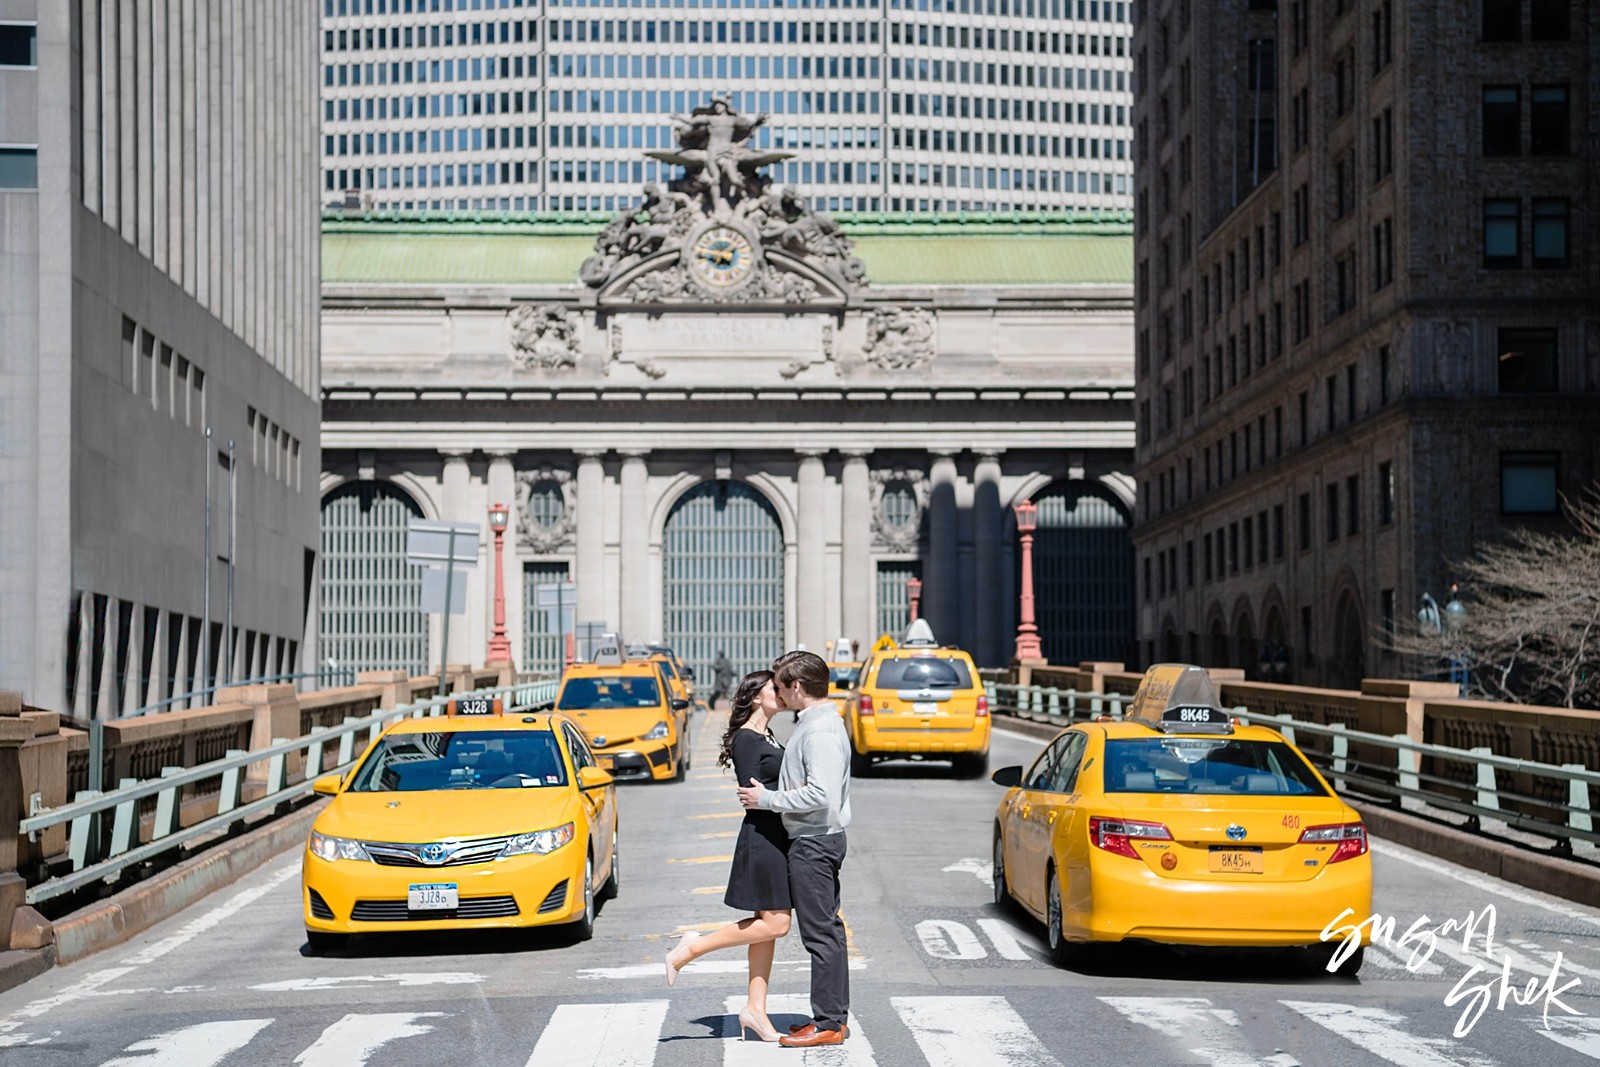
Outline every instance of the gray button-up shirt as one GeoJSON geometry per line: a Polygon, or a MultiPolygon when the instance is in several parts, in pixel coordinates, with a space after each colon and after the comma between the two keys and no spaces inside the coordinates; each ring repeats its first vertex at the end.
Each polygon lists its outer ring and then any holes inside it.
{"type": "Polygon", "coordinates": [[[850,768],[850,740],[835,702],[823,701],[800,711],[781,766],[778,789],[762,791],[759,807],[781,813],[784,826],[791,838],[841,833],[851,822],[849,794],[850,768]]]}

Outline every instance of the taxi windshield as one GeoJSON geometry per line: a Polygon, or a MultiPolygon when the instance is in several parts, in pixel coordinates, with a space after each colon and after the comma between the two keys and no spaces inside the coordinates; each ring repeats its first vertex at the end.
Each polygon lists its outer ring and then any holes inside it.
{"type": "Polygon", "coordinates": [[[860,666],[836,666],[830,668],[830,684],[847,687],[853,685],[860,673],[860,666]]]}
{"type": "Polygon", "coordinates": [[[567,775],[556,738],[549,732],[466,730],[457,732],[405,732],[386,735],[359,769],[350,787],[351,792],[406,792],[493,788],[551,787],[566,785],[567,775]]]}
{"type": "Polygon", "coordinates": [[[1210,738],[1140,738],[1106,740],[1105,787],[1109,793],[1167,793],[1264,796],[1328,796],[1327,791],[1303,759],[1285,742],[1210,738]]]}
{"type": "Polygon", "coordinates": [[[880,689],[967,689],[973,686],[965,662],[931,656],[905,658],[896,658],[885,661],[879,669],[875,683],[880,689]]]}
{"type": "Polygon", "coordinates": [[[660,705],[660,690],[656,677],[643,675],[631,676],[593,676],[569,678],[562,686],[556,707],[560,710],[588,710],[649,707],[660,705]]]}

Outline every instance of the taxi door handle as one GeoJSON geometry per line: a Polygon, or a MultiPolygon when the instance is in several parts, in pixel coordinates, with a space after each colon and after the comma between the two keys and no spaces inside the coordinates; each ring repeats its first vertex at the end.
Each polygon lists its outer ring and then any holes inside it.
{"type": "Polygon", "coordinates": [[[1020,814],[1023,819],[1029,819],[1031,816],[1031,806],[1026,804],[1020,806],[1020,814]]]}
{"type": "Polygon", "coordinates": [[[1055,810],[1051,810],[1048,814],[1047,822],[1052,825],[1056,820],[1058,814],[1055,810]]]}

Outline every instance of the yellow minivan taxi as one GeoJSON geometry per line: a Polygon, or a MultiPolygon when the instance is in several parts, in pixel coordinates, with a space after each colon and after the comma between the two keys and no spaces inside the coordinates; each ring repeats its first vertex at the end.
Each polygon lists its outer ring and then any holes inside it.
{"type": "Polygon", "coordinates": [[[308,943],[313,952],[339,947],[351,934],[454,929],[564,925],[578,941],[592,937],[597,902],[618,892],[617,811],[612,777],[597,765],[580,733],[566,717],[543,712],[502,714],[499,700],[467,696],[451,703],[449,716],[398,720],[375,739],[350,772],[317,779],[314,790],[333,799],[313,823],[302,860],[302,902],[308,943]]]}
{"type": "Polygon", "coordinates": [[[987,696],[971,655],[957,648],[939,646],[924,619],[911,624],[900,644],[871,650],[843,710],[852,745],[852,774],[868,775],[874,762],[893,759],[950,760],[957,775],[977,777],[987,770],[991,727],[987,696]]]}
{"type": "MultiPolygon", "coordinates": [[[[1294,745],[1273,729],[1237,724],[1222,710],[1211,677],[1200,667],[1168,663],[1151,668],[1125,719],[1079,723],[1059,733],[1029,767],[1002,767],[992,778],[1008,790],[997,808],[993,837],[993,883],[996,903],[1012,900],[1047,926],[1049,946],[1058,964],[1071,964],[1100,944],[1134,939],[1175,945],[1301,949],[1304,962],[1328,968],[1339,942],[1322,943],[1321,931],[1347,909],[1360,918],[1371,914],[1372,866],[1364,823],[1294,745]]],[[[1358,948],[1337,966],[1339,974],[1354,975],[1364,954],[1358,948]]]]}
{"type": "Polygon", "coordinates": [[[594,663],[575,663],[564,671],[555,710],[571,717],[586,738],[601,765],[619,780],[682,780],[690,766],[689,701],[674,693],[661,663],[650,659],[624,660],[616,647],[602,648],[594,663]]]}

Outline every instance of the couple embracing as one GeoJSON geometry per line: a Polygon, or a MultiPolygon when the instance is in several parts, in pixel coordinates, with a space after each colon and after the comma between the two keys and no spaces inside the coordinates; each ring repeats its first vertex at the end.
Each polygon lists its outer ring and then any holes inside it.
{"type": "Polygon", "coordinates": [[[749,983],[747,1005],[738,1013],[741,1030],[791,1048],[838,1044],[847,1038],[848,970],[845,929],[839,913],[839,871],[846,852],[845,828],[849,825],[849,740],[835,703],[827,699],[830,675],[825,661],[811,652],[787,652],[770,670],[749,673],[736,689],[718,763],[734,768],[738,799],[747,812],[738,834],[725,903],[755,914],[702,937],[687,932],[665,959],[668,984],[689,961],[721,948],[748,945],[749,983]],[[811,1021],[778,1035],[766,1014],[767,991],[777,940],[788,934],[792,914],[799,920],[801,939],[811,959],[811,1021]],[[785,750],[768,728],[773,716],[784,710],[797,711],[797,726],[785,750]]]}

